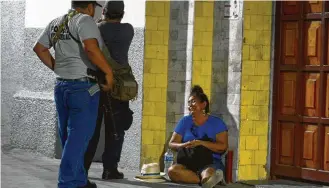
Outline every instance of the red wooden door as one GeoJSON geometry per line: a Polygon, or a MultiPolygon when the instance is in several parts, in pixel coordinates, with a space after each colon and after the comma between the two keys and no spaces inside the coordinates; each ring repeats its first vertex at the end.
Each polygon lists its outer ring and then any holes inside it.
{"type": "Polygon", "coordinates": [[[329,2],[321,1],[277,1],[276,19],[275,68],[273,99],[273,114],[272,145],[271,152],[272,156],[271,175],[278,176],[316,181],[329,183],[329,55],[328,25],[329,23],[329,2]]]}

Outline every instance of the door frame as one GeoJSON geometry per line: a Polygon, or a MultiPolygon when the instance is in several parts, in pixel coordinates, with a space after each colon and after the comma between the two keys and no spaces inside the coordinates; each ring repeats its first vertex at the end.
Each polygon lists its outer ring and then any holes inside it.
{"type": "MultiPolygon", "coordinates": [[[[271,113],[270,128],[271,132],[268,134],[271,136],[269,148],[270,161],[270,179],[283,178],[289,179],[304,180],[319,182],[327,184],[329,181],[329,173],[312,169],[303,168],[294,166],[288,167],[281,167],[276,165],[277,155],[276,157],[277,151],[281,148],[277,141],[280,139],[278,133],[279,130],[278,113],[280,107],[279,100],[279,92],[280,68],[278,64],[281,59],[281,29],[281,11],[282,1],[276,1],[272,3],[275,7],[273,8],[274,18],[274,24],[271,25],[275,27],[272,31],[274,38],[271,42],[274,42],[274,51],[272,59],[273,67],[272,65],[273,71],[272,90],[271,99],[272,107],[270,107],[271,113]],[[286,172],[287,168],[291,168],[294,173],[290,173],[288,177],[286,172]]],[[[327,40],[329,34],[328,30],[329,24],[323,27],[323,31],[327,33],[327,40]]],[[[324,52],[326,54],[328,46],[321,43],[324,52]]],[[[328,7],[329,2],[323,4],[324,10],[327,5],[328,7]]],[[[329,21],[329,19],[322,18],[322,24],[325,20],[329,21]]],[[[299,53],[297,57],[300,57],[299,53]]],[[[325,56],[320,58],[326,58],[325,56]]],[[[303,48],[303,46],[299,48],[303,48]]],[[[324,157],[322,156],[320,159],[324,157]]]]}

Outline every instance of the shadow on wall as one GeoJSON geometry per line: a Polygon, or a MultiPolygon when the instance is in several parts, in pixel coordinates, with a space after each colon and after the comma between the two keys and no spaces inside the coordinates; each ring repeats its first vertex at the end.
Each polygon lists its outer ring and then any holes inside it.
{"type": "MultiPolygon", "coordinates": [[[[233,166],[233,170],[234,172],[237,168],[238,152],[239,121],[240,97],[241,60],[242,29],[237,20],[230,20],[224,17],[224,9],[225,1],[214,1],[214,10],[213,51],[212,55],[213,59],[212,66],[212,77],[211,109],[211,113],[221,118],[226,124],[229,130],[229,149],[234,151],[233,166]]],[[[233,181],[236,179],[236,173],[233,172],[233,181]]]]}

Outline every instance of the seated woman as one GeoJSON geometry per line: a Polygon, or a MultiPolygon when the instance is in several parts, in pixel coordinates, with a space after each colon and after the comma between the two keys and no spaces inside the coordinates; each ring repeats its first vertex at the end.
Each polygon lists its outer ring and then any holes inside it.
{"type": "Polygon", "coordinates": [[[197,85],[192,88],[189,99],[188,104],[190,115],[183,117],[179,122],[173,134],[169,143],[170,148],[177,151],[182,148],[193,148],[199,146],[203,146],[212,151],[213,163],[195,171],[190,170],[189,168],[181,164],[175,164],[169,168],[168,173],[171,180],[178,183],[189,183],[202,184],[202,187],[209,188],[213,187],[223,180],[223,166],[221,159],[221,154],[227,150],[228,146],[228,138],[227,127],[221,119],[214,116],[208,115],[209,111],[209,102],[208,97],[204,93],[201,87],[197,85]],[[201,140],[205,135],[213,141],[203,141],[201,140]]]}

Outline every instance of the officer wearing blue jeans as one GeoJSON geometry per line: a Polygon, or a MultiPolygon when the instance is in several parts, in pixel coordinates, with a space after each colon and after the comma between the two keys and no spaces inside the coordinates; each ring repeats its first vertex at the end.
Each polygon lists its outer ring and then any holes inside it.
{"type": "Polygon", "coordinates": [[[103,90],[107,91],[111,90],[113,83],[113,76],[111,68],[104,57],[100,49],[104,45],[98,28],[93,18],[96,6],[101,6],[95,1],[72,1],[72,8],[69,12],[68,21],[64,29],[60,30],[63,22],[68,17],[62,16],[51,21],[39,37],[33,49],[43,63],[49,68],[54,71],[57,77],[54,91],[59,123],[59,133],[63,149],[61,162],[59,171],[58,184],[58,188],[97,187],[96,184],[89,182],[84,168],[84,154],[95,129],[98,110],[99,96],[100,96],[99,87],[95,79],[87,74],[87,68],[95,70],[99,69],[105,73],[106,84],[101,85],[103,90]],[[48,50],[53,47],[55,51],[55,60],[48,50]],[[59,36],[58,40],[54,40],[54,36],[58,36],[57,31],[60,31],[59,36]],[[73,37],[82,42],[80,43],[76,42],[73,37]]]}

